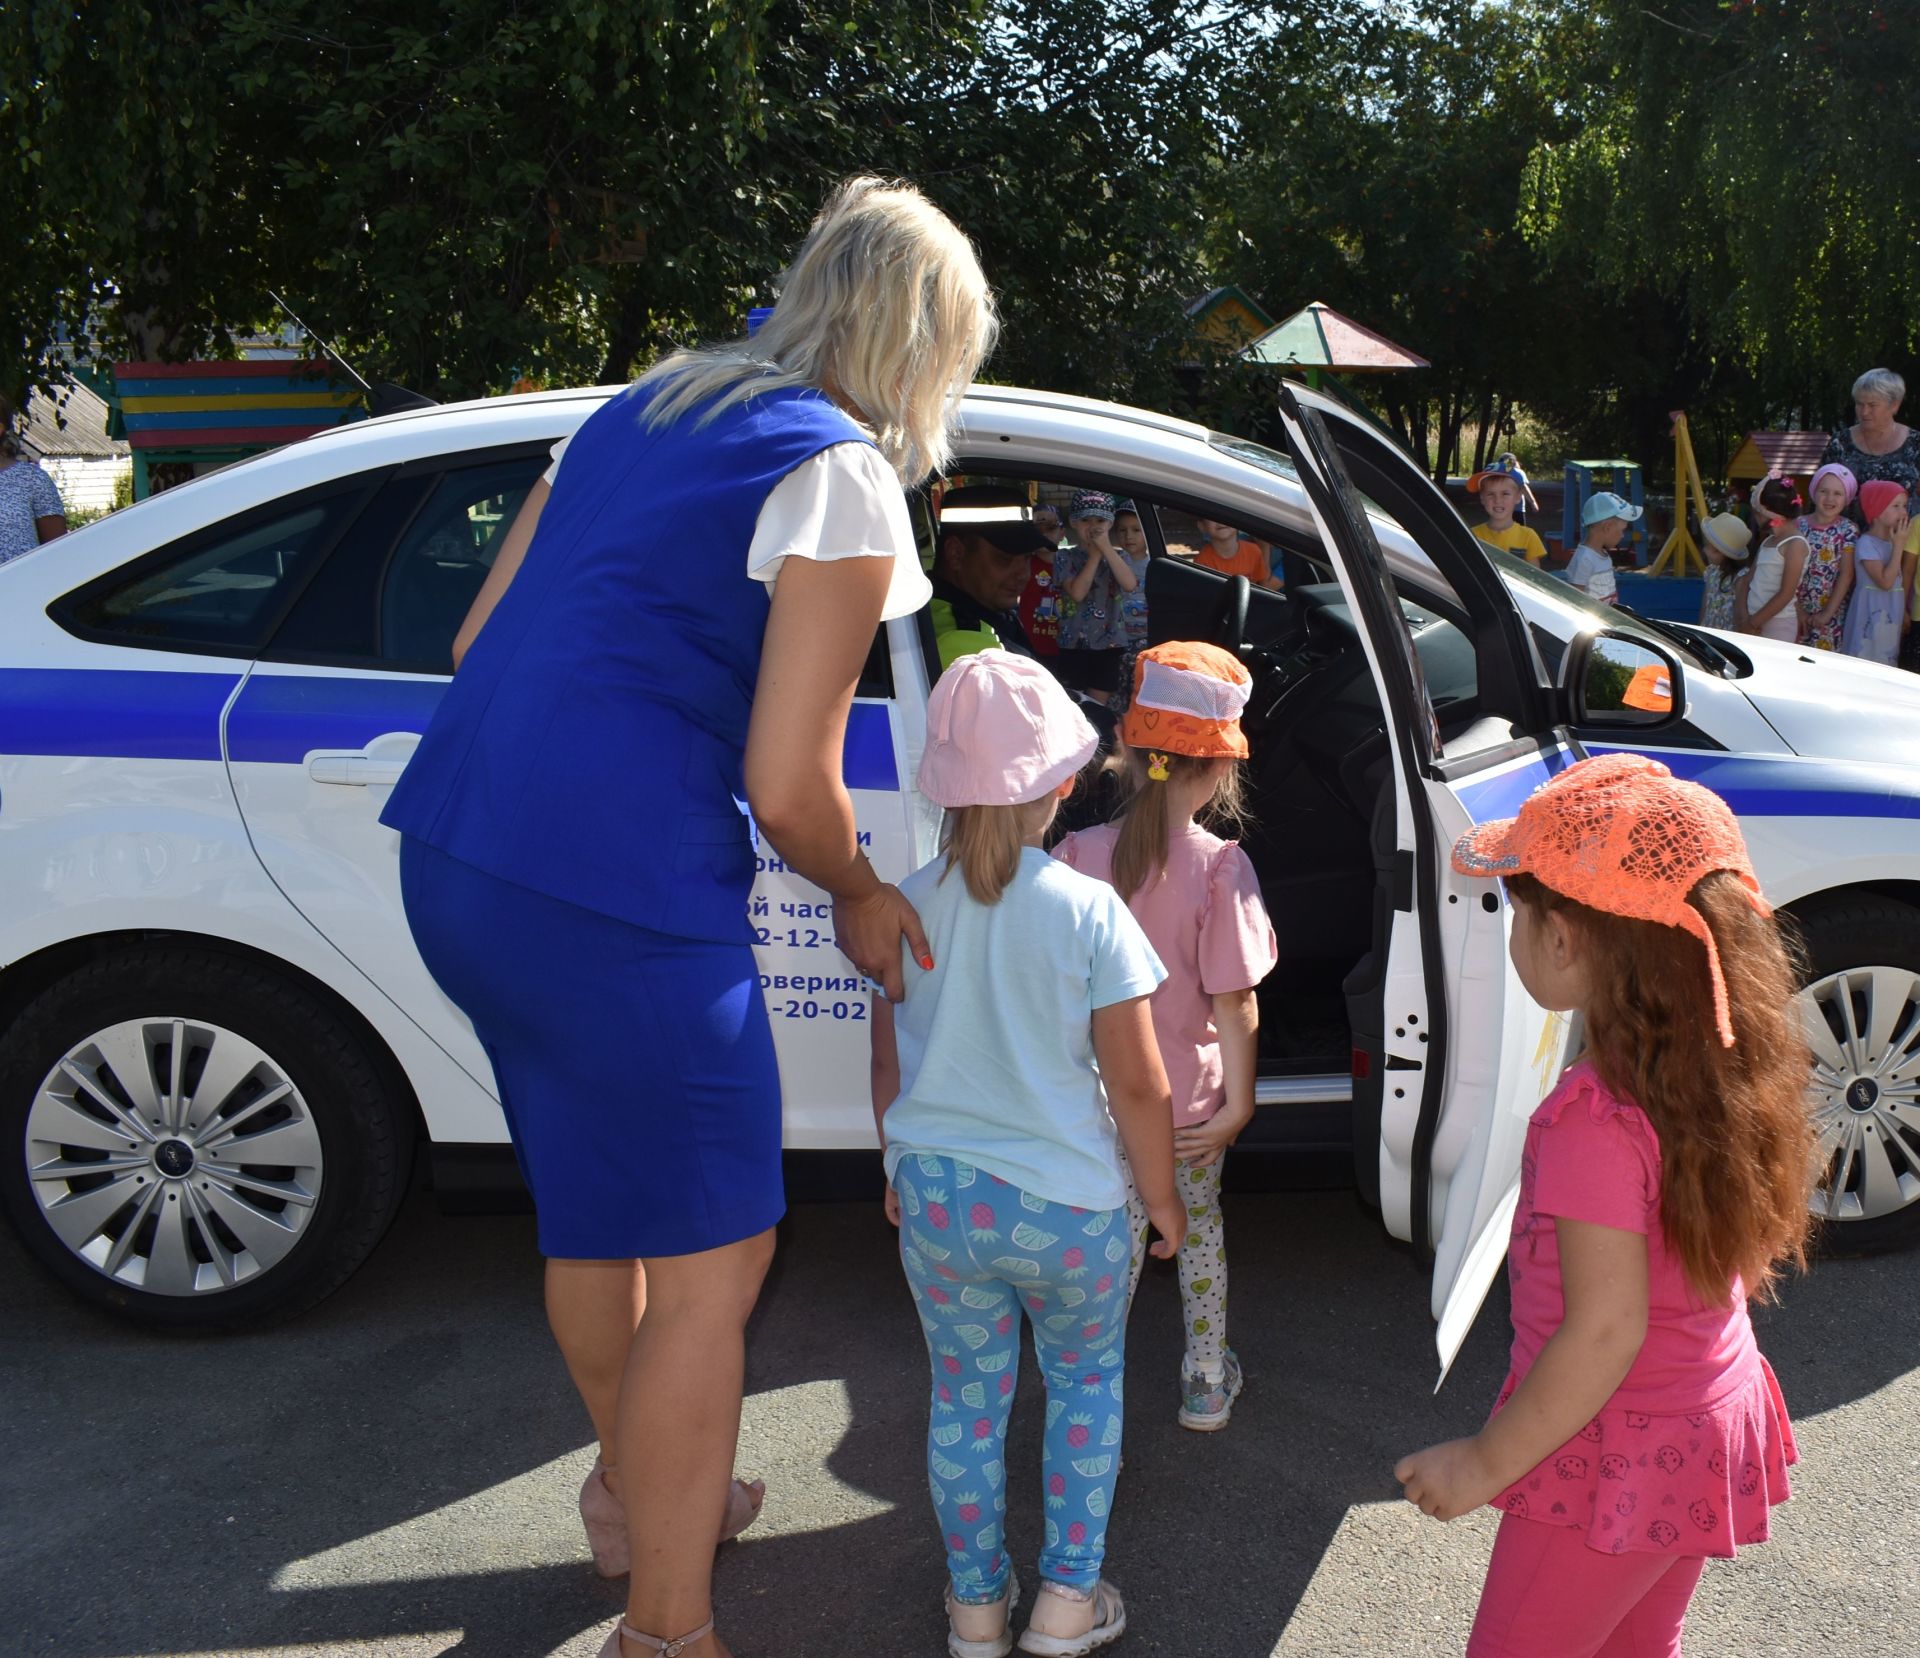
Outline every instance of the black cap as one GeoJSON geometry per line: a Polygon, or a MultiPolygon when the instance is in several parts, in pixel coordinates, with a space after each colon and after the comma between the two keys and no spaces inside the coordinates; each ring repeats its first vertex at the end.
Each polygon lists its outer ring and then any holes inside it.
{"type": "Polygon", "coordinates": [[[1003,552],[1010,554],[1051,554],[1055,548],[1033,523],[1026,495],[1016,488],[996,485],[969,485],[946,491],[940,506],[940,534],[953,533],[978,535],[1003,552]]]}

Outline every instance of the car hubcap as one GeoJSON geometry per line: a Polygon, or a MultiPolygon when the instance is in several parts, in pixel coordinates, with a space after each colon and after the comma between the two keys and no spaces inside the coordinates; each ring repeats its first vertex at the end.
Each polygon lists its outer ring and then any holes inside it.
{"type": "Polygon", "coordinates": [[[131,1020],[97,1032],[71,1048],[44,1080],[27,1115],[26,1156],[34,1193],[48,1225],[74,1255],[119,1283],[155,1294],[181,1296],[217,1293],[270,1269],[292,1249],[311,1219],[322,1184],[323,1156],[319,1134],[298,1091],[264,1049],[230,1030],[194,1019],[131,1020]]]}
{"type": "Polygon", "coordinates": [[[1809,984],[1801,999],[1805,1032],[1813,1055],[1812,1103],[1826,1156],[1825,1175],[1812,1203],[1816,1213],[1838,1221],[1868,1220],[1894,1213],[1920,1200],[1920,977],[1911,970],[1880,966],[1849,969],[1809,984]]]}

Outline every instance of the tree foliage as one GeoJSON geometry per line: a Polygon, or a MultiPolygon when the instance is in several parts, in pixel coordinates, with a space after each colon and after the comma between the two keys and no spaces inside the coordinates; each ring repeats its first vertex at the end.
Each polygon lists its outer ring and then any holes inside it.
{"type": "Polygon", "coordinates": [[[1920,224],[1920,179],[1913,136],[1920,126],[1920,7],[1891,0],[1606,0],[1568,12],[1536,2],[1533,11],[1555,20],[1561,96],[1578,117],[1570,134],[1541,134],[1529,165],[1520,223],[1537,247],[1556,257],[1585,256],[1607,289],[1647,285],[1682,308],[1698,355],[1734,359],[1778,402],[1836,405],[1859,368],[1913,356],[1920,317],[1908,269],[1920,224]]]}
{"type": "Polygon", "coordinates": [[[0,221],[13,256],[0,269],[0,385],[51,374],[68,342],[93,336],[100,356],[219,353],[234,330],[273,320],[276,290],[366,371],[443,397],[624,376],[671,343],[732,332],[769,287],[829,183],[855,169],[913,177],[977,239],[1006,322],[992,377],[1184,409],[1223,423],[1255,419],[1270,383],[1197,347],[1183,308],[1213,285],[1236,281],[1280,316],[1320,298],[1430,358],[1432,370],[1354,386],[1438,470],[1480,462],[1520,414],[1578,444],[1660,460],[1669,408],[1686,406],[1709,466],[1751,425],[1840,414],[1851,375],[1876,360],[1910,368],[1920,304],[1904,274],[1920,210],[1912,134],[1920,128],[1920,6],[1888,0],[1078,0],[87,0],[15,0],[0,36],[0,221]]]}

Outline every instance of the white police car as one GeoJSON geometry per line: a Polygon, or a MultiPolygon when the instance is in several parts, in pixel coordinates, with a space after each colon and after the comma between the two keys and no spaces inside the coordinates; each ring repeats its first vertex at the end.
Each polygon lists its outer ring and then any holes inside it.
{"type": "MultiPolygon", "coordinates": [[[[31,1252],[83,1298],[156,1323],[244,1325],[310,1304],[339,1284],[379,1241],[423,1145],[443,1200],[469,1197],[512,1168],[484,1054],[413,953],[398,899],[395,841],[376,815],[442,692],[453,633],[548,450],[610,394],[603,389],[492,400],[362,422],[181,486],[0,569],[0,1203],[31,1252]]],[[[1258,1141],[1351,1146],[1356,1176],[1394,1234],[1433,1249],[1443,1357],[1456,1347],[1501,1258],[1525,1118],[1561,1065],[1568,1031],[1529,1002],[1509,968],[1498,892],[1450,874],[1444,848],[1469,822],[1503,814],[1584,748],[1631,745],[1722,791],[1742,817],[1763,882],[1808,937],[1812,1100],[1835,1154],[1820,1201],[1845,1239],[1869,1246],[1920,1236],[1920,683],[1891,671],[1606,611],[1474,540],[1435,486],[1363,421],[1313,394],[1284,396],[1285,454],[1146,412],[1031,392],[980,387],[966,399],[959,469],[972,476],[1111,489],[1135,500],[1157,556],[1198,516],[1232,520],[1280,550],[1284,596],[1156,556],[1148,586],[1155,636],[1208,636],[1246,649],[1258,673],[1249,717],[1259,832],[1248,841],[1282,940],[1283,962],[1264,992],[1258,1141]],[[1622,693],[1641,668],[1663,675],[1665,702],[1637,708],[1622,693]]],[[[864,997],[820,900],[769,857],[752,906],[786,1089],[788,1146],[801,1151],[870,1145],[864,997]]],[[[846,741],[846,774],[876,866],[894,878],[934,852],[938,814],[911,792],[933,653],[926,615],[888,624],[869,661],[846,741]]]]}

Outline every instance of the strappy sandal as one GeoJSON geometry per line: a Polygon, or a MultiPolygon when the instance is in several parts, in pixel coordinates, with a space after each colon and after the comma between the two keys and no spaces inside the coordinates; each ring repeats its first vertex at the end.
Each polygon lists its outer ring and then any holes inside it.
{"type": "MultiPolygon", "coordinates": [[[[1125,1632],[1127,1624],[1125,1607],[1118,1590],[1105,1579],[1100,1579],[1093,1594],[1093,1623],[1090,1629],[1076,1636],[1052,1636],[1037,1630],[1031,1622],[1018,1641],[1019,1651],[1043,1658],[1080,1658],[1120,1638],[1125,1632]]],[[[1035,1601],[1036,1616],[1044,1605],[1047,1592],[1053,1585],[1043,1585],[1035,1601]]]]}
{"type": "MultiPolygon", "coordinates": [[[[620,1500],[605,1483],[605,1463],[598,1458],[582,1485],[579,1499],[579,1510],[598,1575],[611,1578],[627,1575],[630,1569],[630,1553],[625,1512],[620,1500]]],[[[727,1510],[717,1544],[732,1540],[754,1524],[760,1515],[765,1492],[764,1482],[747,1483],[734,1478],[730,1484],[727,1510]]]]}
{"type": "Polygon", "coordinates": [[[623,1619],[616,1624],[598,1658],[622,1658],[621,1640],[623,1636],[660,1654],[660,1658],[677,1658],[693,1643],[702,1639],[714,1630],[714,1620],[710,1617],[702,1626],[688,1634],[669,1640],[663,1640],[636,1630],[623,1619]]]}

